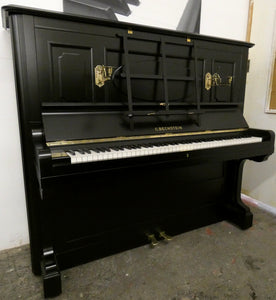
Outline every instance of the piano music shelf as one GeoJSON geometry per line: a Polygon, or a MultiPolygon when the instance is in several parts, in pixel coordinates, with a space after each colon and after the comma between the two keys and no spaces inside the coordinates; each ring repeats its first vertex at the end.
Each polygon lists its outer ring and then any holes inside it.
{"type": "MultiPolygon", "coordinates": [[[[98,102],[94,103],[88,102],[87,103],[81,102],[45,102],[41,104],[43,112],[55,112],[67,110],[70,111],[71,108],[74,108],[74,111],[96,111],[99,109],[104,109],[104,108],[108,111],[115,111],[117,110],[124,111],[128,108],[128,104],[120,102],[106,103],[102,103],[98,102]]],[[[210,108],[220,108],[226,110],[229,108],[236,108],[242,106],[242,103],[236,102],[225,103],[221,102],[201,102],[201,108],[207,109],[210,108]]],[[[153,109],[157,109],[161,110],[162,106],[158,102],[154,102],[141,102],[133,103],[133,107],[138,108],[134,111],[146,112],[144,111],[152,112],[153,109]]],[[[193,109],[198,106],[196,102],[170,102],[168,106],[175,110],[186,110],[193,109]]]]}
{"type": "MultiPolygon", "coordinates": [[[[157,80],[163,80],[163,75],[157,75],[139,74],[131,74],[129,75],[131,79],[140,79],[157,80]]],[[[193,76],[167,76],[166,80],[179,81],[194,81],[195,79],[195,77],[193,76]]],[[[121,73],[120,76],[125,79],[126,78],[126,74],[125,73],[121,73]]]]}
{"type": "Polygon", "coordinates": [[[228,106],[235,107],[243,105],[242,103],[238,102],[201,102],[201,106],[226,106],[224,107],[228,106]]]}

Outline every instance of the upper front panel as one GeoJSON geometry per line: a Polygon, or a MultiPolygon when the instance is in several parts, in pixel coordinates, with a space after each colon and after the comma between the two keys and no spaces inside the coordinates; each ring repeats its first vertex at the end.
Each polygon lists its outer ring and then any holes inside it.
{"type": "Polygon", "coordinates": [[[129,104],[130,99],[133,105],[156,105],[165,106],[171,105],[178,106],[214,103],[220,104],[239,103],[243,102],[243,92],[241,88],[245,81],[245,63],[247,56],[247,49],[243,47],[193,40],[189,38],[182,38],[123,30],[114,28],[102,28],[88,24],[83,31],[81,27],[77,30],[71,23],[59,24],[55,20],[55,26],[49,27],[47,21],[45,25],[41,19],[35,29],[41,102],[54,102],[108,104],[129,104]],[[206,82],[206,74],[211,74],[210,87],[206,82]]]}

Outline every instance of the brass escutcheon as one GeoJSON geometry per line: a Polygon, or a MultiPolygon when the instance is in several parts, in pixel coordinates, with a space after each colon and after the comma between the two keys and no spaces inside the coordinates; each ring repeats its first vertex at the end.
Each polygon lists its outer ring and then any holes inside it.
{"type": "Polygon", "coordinates": [[[205,88],[206,90],[210,90],[212,86],[212,77],[211,73],[207,72],[209,73],[206,73],[205,78],[205,88]]]}
{"type": "Polygon", "coordinates": [[[101,65],[97,65],[95,68],[95,83],[98,87],[102,87],[105,83],[105,81],[110,80],[113,72],[114,67],[110,66],[101,65]]]}
{"type": "Polygon", "coordinates": [[[223,83],[222,80],[221,76],[217,73],[212,74],[208,72],[208,73],[205,74],[205,88],[206,90],[210,90],[212,86],[231,86],[233,79],[233,77],[232,76],[228,76],[227,79],[227,81],[223,83]]]}

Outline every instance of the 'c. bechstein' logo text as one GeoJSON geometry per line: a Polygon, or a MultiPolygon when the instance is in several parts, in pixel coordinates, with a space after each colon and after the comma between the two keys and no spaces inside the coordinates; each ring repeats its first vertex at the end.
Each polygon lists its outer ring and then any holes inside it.
{"type": "Polygon", "coordinates": [[[170,126],[166,127],[155,127],[155,131],[158,132],[170,131],[181,130],[183,129],[182,126],[170,126]]]}

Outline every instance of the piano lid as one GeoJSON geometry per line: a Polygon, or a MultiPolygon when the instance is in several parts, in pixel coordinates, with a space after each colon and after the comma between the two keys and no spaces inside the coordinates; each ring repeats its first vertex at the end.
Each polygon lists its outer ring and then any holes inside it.
{"type": "MultiPolygon", "coordinates": [[[[124,22],[104,20],[105,19],[97,19],[92,17],[88,17],[47,10],[38,9],[24,6],[16,5],[7,5],[1,7],[2,13],[2,24],[3,28],[8,29],[9,27],[9,16],[14,15],[28,15],[55,19],[62,20],[91,24],[100,25],[110,27],[115,27],[124,29],[129,30],[127,29],[138,30],[143,32],[160,33],[167,33],[168,35],[175,36],[183,37],[187,36],[187,33],[179,31],[147,26],[124,22]]],[[[233,45],[240,45],[245,46],[249,48],[253,46],[254,44],[243,41],[234,40],[230,39],[226,39],[210,36],[204,36],[204,35],[188,33],[191,38],[195,38],[199,40],[203,39],[203,41],[207,39],[211,41],[218,42],[229,43],[233,45]]]]}

